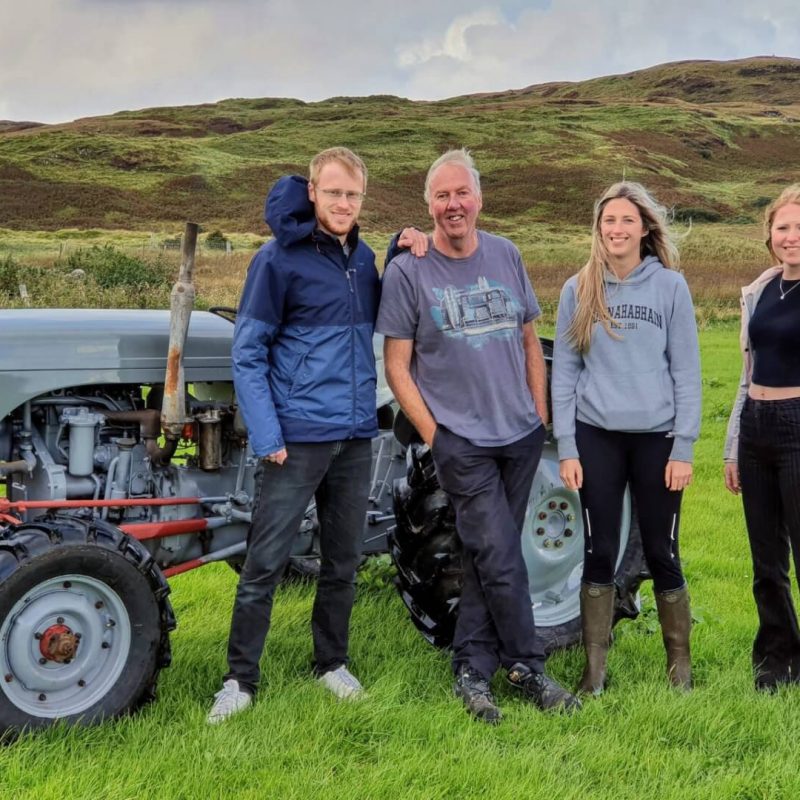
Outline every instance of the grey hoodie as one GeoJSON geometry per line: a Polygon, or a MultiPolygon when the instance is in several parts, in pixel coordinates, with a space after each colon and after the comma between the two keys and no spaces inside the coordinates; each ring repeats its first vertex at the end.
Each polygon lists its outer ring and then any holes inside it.
{"type": "Polygon", "coordinates": [[[693,445],[698,436],[701,410],[701,385],[698,340],[693,305],[687,284],[681,274],[663,266],[655,256],[648,256],[621,282],[609,271],[606,276],[606,301],[612,316],[620,325],[613,330],[622,338],[612,338],[599,323],[595,324],[589,350],[582,355],[567,341],[565,335],[576,309],[577,275],[565,282],[560,297],[552,375],[552,396],[554,427],[560,459],[579,458],[575,440],[575,419],[608,430],[631,432],[667,432],[674,440],[670,459],[691,462],[693,445]]]}

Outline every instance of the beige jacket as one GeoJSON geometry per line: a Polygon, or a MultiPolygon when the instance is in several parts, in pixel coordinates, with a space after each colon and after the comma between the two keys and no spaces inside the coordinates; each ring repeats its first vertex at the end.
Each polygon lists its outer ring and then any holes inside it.
{"type": "Polygon", "coordinates": [[[734,405],[729,419],[724,450],[724,462],[738,462],[738,447],[741,413],[751,380],[753,367],[753,363],[748,332],[749,324],[754,310],[767,283],[782,272],[783,267],[779,265],[768,268],[752,283],[742,289],[742,296],[740,300],[741,315],[740,345],[743,361],[743,367],[739,387],[734,405]]]}

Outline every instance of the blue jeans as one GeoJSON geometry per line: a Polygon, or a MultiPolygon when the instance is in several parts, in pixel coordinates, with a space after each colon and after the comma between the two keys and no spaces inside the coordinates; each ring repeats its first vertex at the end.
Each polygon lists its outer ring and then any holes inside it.
{"type": "Polygon", "coordinates": [[[320,532],[321,569],[311,619],[314,650],[314,672],[319,675],[348,662],[349,622],[354,599],[356,570],[360,560],[371,470],[371,441],[366,439],[317,443],[295,443],[287,445],[288,457],[282,466],[262,461],[256,472],[252,522],[248,534],[247,551],[237,590],[228,645],[228,672],[224,679],[235,678],[243,689],[255,693],[260,677],[259,662],[269,628],[274,592],[285,571],[294,539],[312,496],[316,495],[320,532]]]}
{"type": "Polygon", "coordinates": [[[462,545],[463,584],[453,642],[453,667],[456,674],[461,665],[469,666],[489,679],[501,664],[507,668],[521,662],[537,673],[544,671],[545,653],[535,631],[527,571],[521,549],[521,534],[532,483],[543,449],[545,429],[541,426],[517,442],[497,447],[478,447],[440,425],[436,431],[432,451],[439,481],[454,506],[457,532],[462,545]]]}
{"type": "Polygon", "coordinates": [[[797,574],[800,575],[800,399],[761,401],[748,398],[742,410],[738,458],[743,503],[753,565],[753,591],[759,618],[759,627],[753,646],[752,656],[757,682],[765,687],[800,679],[800,631],[792,597],[789,573],[790,553],[793,557],[797,574]]]}

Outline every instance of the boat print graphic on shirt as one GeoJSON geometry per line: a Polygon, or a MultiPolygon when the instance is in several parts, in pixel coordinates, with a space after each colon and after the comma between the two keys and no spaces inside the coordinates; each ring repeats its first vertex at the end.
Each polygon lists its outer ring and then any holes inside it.
{"type": "Polygon", "coordinates": [[[519,325],[519,317],[520,307],[507,287],[479,276],[476,284],[461,288],[448,286],[443,289],[433,288],[434,297],[439,301],[439,305],[431,307],[431,314],[439,330],[451,337],[466,338],[473,346],[480,348],[488,338],[513,336],[519,325]]]}

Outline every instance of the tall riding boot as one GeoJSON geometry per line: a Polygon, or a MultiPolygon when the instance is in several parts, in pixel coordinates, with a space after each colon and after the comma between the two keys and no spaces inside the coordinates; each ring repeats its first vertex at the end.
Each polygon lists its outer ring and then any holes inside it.
{"type": "Polygon", "coordinates": [[[610,644],[615,594],[615,586],[589,583],[582,583],[580,593],[582,637],[586,656],[586,664],[578,688],[578,692],[595,695],[600,695],[603,691],[606,680],[606,669],[607,657],[610,644]]]}
{"type": "Polygon", "coordinates": [[[655,596],[663,639],[667,655],[667,673],[672,686],[686,690],[692,689],[690,646],[691,616],[688,589],[685,585],[679,589],[662,593],[655,592],[655,596]]]}

